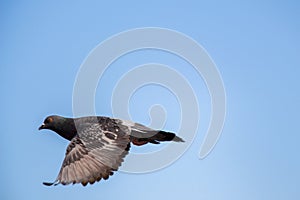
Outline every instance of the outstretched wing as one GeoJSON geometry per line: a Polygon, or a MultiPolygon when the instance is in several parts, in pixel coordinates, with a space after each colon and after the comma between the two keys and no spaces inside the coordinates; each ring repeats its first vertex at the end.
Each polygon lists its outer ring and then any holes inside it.
{"type": "MultiPolygon", "coordinates": [[[[66,155],[56,181],[52,184],[56,185],[60,183],[64,185],[72,183],[80,183],[85,186],[88,183],[92,184],[97,181],[99,181],[103,178],[105,180],[116,171],[123,161],[123,159],[128,153],[130,146],[130,140],[129,135],[122,131],[117,126],[113,127],[105,128],[101,124],[95,123],[87,123],[77,129],[78,133],[76,137],[72,139],[66,150],[66,155]]],[[[43,183],[47,185],[53,185],[50,183],[43,183]]]]}

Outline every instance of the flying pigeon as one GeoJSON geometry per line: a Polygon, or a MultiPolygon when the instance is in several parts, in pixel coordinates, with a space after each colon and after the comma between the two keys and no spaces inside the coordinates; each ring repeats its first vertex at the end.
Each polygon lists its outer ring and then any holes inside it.
{"type": "Polygon", "coordinates": [[[152,129],[140,124],[129,121],[100,116],[95,116],[75,118],[70,118],[55,115],[47,117],[39,128],[39,130],[44,129],[52,130],[64,138],[70,141],[66,151],[65,157],[58,175],[56,179],[53,183],[44,182],[43,184],[48,186],[61,184],[64,185],[80,183],[85,187],[88,183],[92,184],[101,180],[102,179],[106,180],[115,171],[117,171],[125,156],[127,155],[130,148],[130,143],[137,146],[144,145],[148,143],[156,144],[165,141],[185,142],[181,138],[170,132],[160,131],[152,129]]]}

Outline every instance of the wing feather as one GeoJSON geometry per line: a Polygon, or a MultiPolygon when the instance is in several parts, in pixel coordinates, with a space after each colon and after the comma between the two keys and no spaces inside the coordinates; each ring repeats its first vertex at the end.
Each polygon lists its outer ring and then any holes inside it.
{"type": "Polygon", "coordinates": [[[73,138],[67,148],[65,157],[61,169],[55,182],[65,185],[73,183],[80,183],[85,186],[89,183],[91,184],[102,179],[106,179],[116,171],[124,160],[123,158],[128,154],[130,139],[129,134],[122,132],[116,125],[114,130],[109,126],[105,131],[101,125],[101,124],[90,123],[78,128],[77,136],[73,138]]]}

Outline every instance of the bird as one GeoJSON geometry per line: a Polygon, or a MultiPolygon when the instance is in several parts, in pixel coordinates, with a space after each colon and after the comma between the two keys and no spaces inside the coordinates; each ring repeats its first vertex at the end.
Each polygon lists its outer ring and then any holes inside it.
{"type": "Polygon", "coordinates": [[[167,141],[184,142],[183,139],[171,132],[159,130],[155,130],[141,124],[130,121],[107,117],[101,116],[90,116],[74,118],[71,118],[55,115],[47,116],[42,125],[38,128],[39,130],[46,129],[53,131],[70,142],[67,147],[64,159],[56,180],[53,182],[43,182],[44,185],[48,186],[62,184],[62,185],[77,184],[81,183],[84,187],[88,184],[94,184],[102,179],[107,180],[121,165],[129,151],[131,144],[138,146],[144,145],[148,143],[156,144],[167,141]]]}

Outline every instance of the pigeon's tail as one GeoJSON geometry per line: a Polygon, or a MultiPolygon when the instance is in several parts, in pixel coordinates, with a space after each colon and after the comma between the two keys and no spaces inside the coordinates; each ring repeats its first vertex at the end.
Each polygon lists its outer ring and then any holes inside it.
{"type": "Polygon", "coordinates": [[[152,139],[153,140],[160,142],[167,141],[184,142],[185,141],[181,138],[175,135],[174,133],[162,131],[159,131],[158,133],[153,136],[149,138],[151,140],[149,141],[150,143],[152,139]]]}
{"type": "Polygon", "coordinates": [[[183,142],[185,141],[181,138],[177,136],[173,133],[164,131],[159,131],[154,133],[154,131],[150,131],[152,132],[148,134],[153,136],[151,136],[146,138],[140,138],[134,137],[132,141],[134,143],[132,144],[139,145],[137,146],[143,145],[147,143],[159,144],[160,142],[169,141],[179,142],[183,142]]]}

